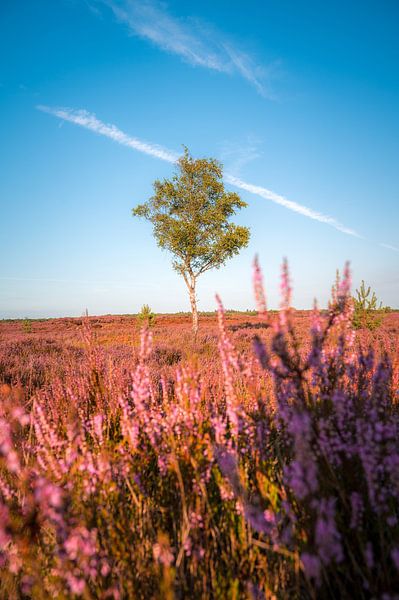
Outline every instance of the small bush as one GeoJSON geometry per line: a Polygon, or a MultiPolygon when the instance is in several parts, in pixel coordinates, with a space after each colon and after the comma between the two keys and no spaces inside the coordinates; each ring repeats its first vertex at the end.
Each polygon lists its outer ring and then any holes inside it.
{"type": "Polygon", "coordinates": [[[383,318],[380,311],[388,312],[387,307],[382,308],[382,303],[380,302],[378,307],[378,301],[375,292],[371,292],[370,286],[366,287],[363,279],[360,288],[360,290],[356,289],[357,298],[353,298],[354,304],[353,325],[356,329],[365,328],[373,330],[380,326],[383,318]]]}
{"type": "Polygon", "coordinates": [[[21,322],[22,330],[26,333],[31,333],[32,331],[32,323],[30,319],[26,318],[21,322]]]}
{"type": "Polygon", "coordinates": [[[151,327],[155,325],[156,317],[155,313],[152,312],[152,310],[148,304],[144,304],[141,308],[140,312],[138,315],[138,320],[142,328],[144,326],[151,327]]]}

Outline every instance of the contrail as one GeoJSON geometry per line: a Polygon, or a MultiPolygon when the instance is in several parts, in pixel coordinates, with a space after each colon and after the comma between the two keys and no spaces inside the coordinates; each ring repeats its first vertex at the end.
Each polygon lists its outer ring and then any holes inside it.
{"type": "Polygon", "coordinates": [[[384,248],[386,248],[392,250],[396,252],[399,252],[399,248],[389,244],[384,243],[380,243],[380,246],[384,248]]]}
{"type": "Polygon", "coordinates": [[[236,177],[226,173],[225,178],[226,182],[239,188],[269,200],[286,208],[309,218],[329,225],[344,233],[357,237],[361,237],[357,232],[343,225],[333,218],[313,210],[298,203],[290,200],[266,188],[247,183],[236,177]]]}
{"type": "Polygon", "coordinates": [[[154,144],[150,144],[128,135],[118,129],[115,125],[105,124],[96,118],[96,116],[84,110],[73,110],[66,108],[55,108],[39,105],[37,109],[55,116],[66,121],[68,121],[86,128],[99,134],[107,137],[120,144],[168,162],[175,163],[179,156],[154,144]]]}
{"type": "MultiPolygon", "coordinates": [[[[178,155],[158,145],[146,142],[130,136],[111,124],[105,124],[94,115],[84,110],[74,110],[67,108],[55,108],[39,105],[37,109],[57,117],[63,120],[68,121],[107,137],[118,143],[138,151],[174,164],[179,159],[178,155]]],[[[244,181],[230,174],[225,174],[225,181],[231,185],[273,202],[301,215],[328,225],[348,235],[362,237],[355,231],[345,226],[332,217],[325,215],[298,203],[290,200],[268,189],[244,181]]]]}

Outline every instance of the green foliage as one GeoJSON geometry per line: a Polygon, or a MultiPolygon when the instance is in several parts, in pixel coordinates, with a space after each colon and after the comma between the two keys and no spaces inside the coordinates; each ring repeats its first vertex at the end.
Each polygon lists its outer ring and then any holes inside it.
{"type": "Polygon", "coordinates": [[[390,307],[382,307],[381,301],[378,306],[378,301],[375,292],[371,292],[370,286],[366,287],[363,279],[359,289],[356,289],[357,298],[353,298],[354,304],[353,324],[355,328],[366,328],[370,330],[373,330],[380,326],[383,318],[380,312],[388,312],[390,307]]]}
{"type": "Polygon", "coordinates": [[[215,159],[193,159],[186,148],[184,154],[177,162],[178,170],[170,180],[154,181],[154,195],[145,203],[139,205],[132,210],[133,216],[143,217],[152,223],[154,236],[160,248],[168,250],[174,257],[173,268],[182,275],[189,291],[193,323],[193,329],[195,336],[198,329],[198,315],[196,295],[196,278],[211,268],[218,268],[248,244],[250,233],[247,227],[236,225],[228,221],[237,211],[247,205],[236,193],[225,191],[222,176],[222,165],[215,159]]]}
{"type": "Polygon", "coordinates": [[[26,333],[31,333],[32,331],[32,323],[30,319],[29,318],[25,318],[22,322],[21,327],[22,325],[22,330],[26,333]]]}
{"type": "Polygon", "coordinates": [[[151,327],[155,325],[156,317],[155,313],[153,313],[149,305],[148,304],[144,304],[141,308],[140,312],[138,315],[138,319],[141,326],[144,326],[151,327]]]}
{"type": "Polygon", "coordinates": [[[229,218],[246,205],[236,193],[225,191],[222,179],[222,165],[214,159],[192,159],[186,147],[184,155],[178,161],[178,172],[170,180],[154,181],[154,194],[146,203],[139,205],[132,211],[134,216],[144,217],[153,224],[153,232],[159,246],[170,251],[176,257],[172,266],[183,275],[197,276],[212,268],[219,267],[249,243],[249,228],[229,223],[229,218]]]}

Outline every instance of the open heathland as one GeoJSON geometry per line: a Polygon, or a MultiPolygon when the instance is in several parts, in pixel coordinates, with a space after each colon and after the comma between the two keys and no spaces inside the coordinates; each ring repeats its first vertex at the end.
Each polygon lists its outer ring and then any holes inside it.
{"type": "Polygon", "coordinates": [[[283,270],[281,311],[269,313],[266,309],[259,268],[255,265],[254,281],[258,313],[225,312],[220,304],[216,313],[201,315],[199,334],[193,338],[190,315],[157,315],[150,328],[140,329],[138,317],[128,315],[0,322],[0,598],[233,598],[395,598],[399,587],[399,436],[398,379],[399,312],[385,313],[376,330],[353,329],[353,307],[348,270],[334,291],[328,311],[296,311],[290,308],[290,289],[286,265],[283,270]]]}

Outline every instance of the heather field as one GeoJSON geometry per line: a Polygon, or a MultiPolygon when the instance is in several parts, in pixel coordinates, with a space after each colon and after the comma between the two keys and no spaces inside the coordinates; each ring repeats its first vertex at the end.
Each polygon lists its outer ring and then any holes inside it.
{"type": "Polygon", "coordinates": [[[189,315],[158,315],[153,326],[141,329],[135,316],[82,317],[37,321],[4,321],[0,323],[0,598],[114,598],[215,598],[219,599],[302,598],[399,598],[399,449],[398,372],[399,312],[387,312],[376,330],[353,329],[349,271],[334,288],[328,311],[296,311],[290,308],[291,290],[286,266],[282,267],[281,311],[267,312],[260,270],[255,262],[254,283],[257,312],[225,312],[219,300],[217,312],[200,316],[200,331],[194,340],[189,315]]]}

